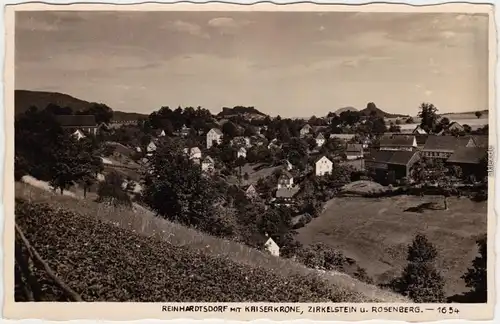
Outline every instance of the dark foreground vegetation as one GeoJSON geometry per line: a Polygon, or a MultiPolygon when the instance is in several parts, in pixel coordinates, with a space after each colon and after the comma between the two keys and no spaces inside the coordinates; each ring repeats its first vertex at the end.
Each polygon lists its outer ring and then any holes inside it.
{"type": "MultiPolygon", "coordinates": [[[[355,302],[361,297],[356,294],[343,291],[334,291],[315,276],[299,275],[281,276],[266,269],[239,264],[224,257],[212,257],[183,248],[173,246],[166,242],[128,232],[115,226],[62,209],[55,209],[45,204],[31,203],[21,200],[16,200],[16,222],[30,243],[57,276],[76,292],[85,301],[114,301],[147,302],[169,301],[182,302],[321,302],[329,301],[355,302]]],[[[69,297],[47,274],[42,268],[29,266],[37,279],[35,284],[39,289],[30,289],[39,293],[38,299],[57,301],[68,301],[69,297]]],[[[16,278],[16,301],[26,301],[27,279],[16,278]]],[[[20,248],[24,246],[16,237],[16,245],[20,248]]]]}

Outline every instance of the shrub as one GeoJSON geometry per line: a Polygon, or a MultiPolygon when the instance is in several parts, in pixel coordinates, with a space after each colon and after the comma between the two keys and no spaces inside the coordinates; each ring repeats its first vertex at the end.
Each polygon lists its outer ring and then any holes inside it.
{"type": "Polygon", "coordinates": [[[118,173],[113,171],[108,174],[103,182],[100,183],[97,191],[98,195],[98,202],[109,203],[116,206],[118,205],[131,206],[132,204],[130,197],[124,189],[123,186],[124,180],[118,173]]]}

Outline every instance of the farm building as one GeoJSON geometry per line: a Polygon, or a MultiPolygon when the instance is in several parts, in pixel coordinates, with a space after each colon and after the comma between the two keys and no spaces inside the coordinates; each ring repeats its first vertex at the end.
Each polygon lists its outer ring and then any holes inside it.
{"type": "Polygon", "coordinates": [[[207,155],[203,160],[201,164],[201,170],[204,172],[210,173],[214,171],[215,169],[215,165],[214,161],[211,157],[207,155]]]}
{"type": "Polygon", "coordinates": [[[460,148],[469,147],[474,147],[476,146],[472,138],[468,136],[464,137],[460,137],[450,136],[447,135],[443,136],[430,135],[427,139],[425,144],[422,150],[423,156],[430,158],[447,159],[454,153],[456,149],[460,148]]]}
{"type": "Polygon", "coordinates": [[[488,153],[487,149],[479,147],[462,147],[455,150],[451,156],[446,160],[446,164],[451,166],[452,165],[459,166],[464,174],[465,175],[469,175],[484,176],[487,167],[485,161],[488,153]]]}
{"type": "Polygon", "coordinates": [[[365,158],[365,168],[374,174],[378,180],[386,180],[390,182],[409,176],[410,170],[414,163],[418,161],[420,156],[419,152],[415,151],[391,151],[372,151],[369,157],[365,158]]]}
{"type": "Polygon", "coordinates": [[[380,139],[380,151],[412,151],[417,148],[417,144],[415,136],[411,135],[383,135],[380,139]]]}
{"type": "Polygon", "coordinates": [[[280,248],[279,247],[273,239],[266,234],[266,236],[267,240],[265,241],[264,246],[265,250],[267,250],[270,254],[274,256],[279,257],[280,248]]]}
{"type": "Polygon", "coordinates": [[[73,131],[80,130],[86,133],[96,135],[98,126],[95,119],[95,115],[56,115],[55,118],[59,125],[64,129],[72,130],[73,131]]]}
{"type": "Polygon", "coordinates": [[[241,158],[246,158],[247,152],[247,150],[243,147],[241,147],[237,152],[237,158],[243,157],[241,158]]]}

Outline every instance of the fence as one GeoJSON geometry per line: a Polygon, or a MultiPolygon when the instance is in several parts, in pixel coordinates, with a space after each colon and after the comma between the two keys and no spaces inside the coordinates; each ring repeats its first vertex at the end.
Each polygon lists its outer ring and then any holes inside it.
{"type": "Polygon", "coordinates": [[[44,294],[40,285],[40,281],[33,272],[31,265],[45,272],[52,281],[70,301],[75,301],[79,302],[84,300],[56,275],[47,263],[39,254],[30,243],[18,225],[16,223],[15,228],[16,235],[15,254],[15,281],[27,301],[44,301],[44,294]]]}

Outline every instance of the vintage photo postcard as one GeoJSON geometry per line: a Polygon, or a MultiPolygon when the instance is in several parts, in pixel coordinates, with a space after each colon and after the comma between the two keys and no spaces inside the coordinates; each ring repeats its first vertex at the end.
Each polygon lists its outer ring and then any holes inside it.
{"type": "Polygon", "coordinates": [[[302,4],[169,4],[113,5],[81,4],[68,5],[24,4],[7,6],[5,80],[6,138],[4,316],[9,319],[37,318],[51,320],[103,319],[113,320],[168,319],[377,320],[423,321],[453,319],[492,320],[495,301],[494,244],[496,223],[493,200],[496,151],[495,89],[496,39],[493,5],[455,4],[424,6],[377,4],[357,6],[302,4]]]}

